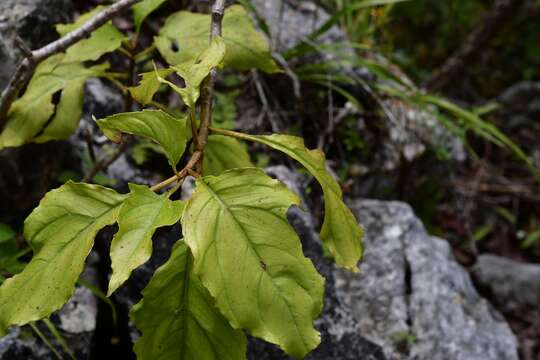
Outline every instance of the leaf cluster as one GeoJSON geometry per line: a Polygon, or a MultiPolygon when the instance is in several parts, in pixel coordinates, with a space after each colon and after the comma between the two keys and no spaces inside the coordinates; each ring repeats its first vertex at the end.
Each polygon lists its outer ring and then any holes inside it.
{"type": "MultiPolygon", "coordinates": [[[[295,358],[302,358],[320,344],[320,335],[312,324],[323,308],[324,280],[303,252],[300,239],[286,218],[290,206],[300,206],[300,199],[279,181],[271,178],[253,165],[243,141],[260,143],[294,158],[317,179],[324,192],[325,217],[321,232],[321,240],[339,266],[355,271],[362,254],[360,226],[343,201],[340,187],[327,170],[323,152],[306,148],[301,138],[285,135],[251,135],[205,126],[205,104],[211,103],[212,75],[219,69],[280,71],[271,56],[266,38],[257,31],[243,7],[236,5],[228,8],[223,19],[223,37],[213,37],[208,45],[211,16],[181,11],[170,16],[155,40],[155,47],[170,66],[141,74],[140,82],[127,90],[145,110],[115,114],[95,122],[111,141],[120,141],[124,133],[151,141],[167,157],[173,176],[154,187],[130,183],[127,195],[99,185],[69,182],[47,194],[24,222],[24,235],[34,255],[22,272],[4,281],[0,288],[0,337],[13,325],[22,325],[46,318],[65,304],[72,295],[98,232],[106,226],[119,224],[110,249],[112,269],[107,295],[111,295],[128,280],[132,271],[146,262],[152,254],[152,236],[158,228],[181,222],[183,235],[175,244],[169,260],[158,269],[143,293],[143,299],[133,307],[130,317],[142,334],[134,346],[139,359],[246,359],[246,333],[278,345],[295,358]],[[178,94],[187,111],[181,114],[165,107],[155,108],[154,96],[165,85],[178,94]],[[196,190],[187,201],[172,200],[188,174],[196,177],[196,190]],[[191,160],[179,171],[180,160],[191,151],[191,160]],[[171,73],[181,78],[182,85],[170,80],[171,73]]],[[[0,136],[0,147],[65,138],[75,129],[80,116],[84,81],[91,76],[109,76],[106,63],[86,65],[107,53],[119,49],[127,38],[109,22],[89,37],[41,64],[24,94],[11,109],[7,128],[0,136]]],[[[135,39],[145,18],[165,1],[146,0],[134,7],[135,39]]],[[[61,35],[80,26],[98,10],[81,16],[74,24],[57,26],[61,35]]]]}

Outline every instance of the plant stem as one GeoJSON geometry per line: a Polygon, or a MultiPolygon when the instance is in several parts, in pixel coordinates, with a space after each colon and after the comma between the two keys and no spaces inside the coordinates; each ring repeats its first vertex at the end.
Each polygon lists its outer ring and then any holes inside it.
{"type": "MultiPolygon", "coordinates": [[[[173,176],[150,188],[152,191],[157,191],[168,186],[176,181],[182,180],[187,176],[191,174],[198,175],[202,173],[202,166],[204,151],[208,138],[212,117],[214,90],[214,84],[218,73],[213,69],[203,83],[201,89],[201,118],[200,125],[194,140],[195,146],[195,150],[186,166],[179,172],[173,176]]],[[[210,42],[216,37],[222,36],[222,21],[224,13],[225,0],[215,0],[212,10],[212,18],[210,36],[210,42]]]]}
{"type": "Polygon", "coordinates": [[[243,133],[230,130],[215,128],[210,127],[209,129],[212,133],[236,138],[244,140],[252,140],[251,136],[243,133]]]}
{"type": "Polygon", "coordinates": [[[201,158],[202,152],[195,151],[189,161],[187,165],[179,172],[173,176],[150,188],[153,191],[157,191],[168,186],[176,181],[185,179],[184,178],[188,175],[190,170],[194,168],[201,158]]]}
{"type": "Polygon", "coordinates": [[[55,54],[59,53],[81,40],[90,36],[92,32],[107,22],[119,13],[142,0],[120,0],[96,15],[82,26],[57,40],[39,49],[30,52],[19,64],[16,71],[3,92],[0,101],[0,131],[5,126],[9,109],[20,91],[32,76],[38,64],[55,54]]]}
{"type": "MultiPolygon", "coordinates": [[[[204,154],[204,149],[206,145],[209,131],[208,129],[211,124],[212,119],[212,115],[214,95],[214,87],[217,75],[216,69],[212,69],[209,75],[202,84],[201,93],[201,119],[196,141],[196,151],[201,152],[200,159],[196,164],[196,170],[198,173],[202,173],[202,165],[204,154]]],[[[225,0],[215,0],[212,10],[212,16],[210,36],[210,43],[214,38],[222,36],[222,22],[224,14],[225,0]]]]}

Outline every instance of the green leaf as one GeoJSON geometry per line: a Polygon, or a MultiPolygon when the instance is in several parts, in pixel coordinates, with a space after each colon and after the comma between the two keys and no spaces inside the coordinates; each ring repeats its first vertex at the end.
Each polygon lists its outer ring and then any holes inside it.
{"type": "Polygon", "coordinates": [[[184,242],[179,241],[174,246],[169,260],[156,271],[151,281],[143,291],[143,299],[133,307],[130,317],[137,328],[142,331],[142,335],[135,344],[134,349],[139,360],[186,359],[215,360],[240,360],[246,358],[246,340],[244,335],[241,331],[232,329],[228,322],[215,307],[213,298],[192,271],[193,260],[188,248],[184,242]]]}
{"type": "Polygon", "coordinates": [[[240,93],[239,89],[225,93],[221,93],[214,90],[215,102],[213,109],[212,120],[213,126],[223,129],[234,129],[237,116],[237,108],[235,103],[235,99],[237,98],[240,93]]]}
{"type": "Polygon", "coordinates": [[[133,6],[133,11],[134,21],[137,32],[139,32],[141,26],[146,17],[150,15],[154,11],[168,0],[145,0],[133,6]]]}
{"type": "Polygon", "coordinates": [[[143,139],[131,148],[131,155],[136,164],[140,166],[150,159],[151,153],[161,154],[164,155],[163,149],[157,144],[147,139],[143,139]]]}
{"type": "Polygon", "coordinates": [[[219,175],[228,169],[247,167],[254,167],[254,166],[246,149],[245,145],[234,139],[229,137],[218,135],[210,135],[205,149],[205,155],[203,161],[203,170],[205,175],[219,175]]]}
{"type": "Polygon", "coordinates": [[[174,225],[180,218],[185,204],[180,201],[172,201],[168,199],[169,194],[157,195],[146,186],[141,185],[129,184],[131,192],[121,208],[118,218],[119,231],[115,234],[111,246],[111,259],[113,272],[109,284],[108,297],[128,279],[132,271],[150,259],[152,251],[152,236],[158,227],[174,225]]]}
{"type": "Polygon", "coordinates": [[[303,357],[320,343],[320,335],[313,327],[313,320],[321,312],[324,287],[324,280],[317,272],[310,260],[304,257],[298,236],[287,220],[286,214],[291,205],[299,205],[299,199],[280,182],[269,177],[260,169],[247,168],[228,171],[218,177],[209,176],[198,180],[196,190],[186,206],[181,220],[186,242],[194,255],[194,270],[215,299],[220,310],[229,320],[233,327],[247,329],[255,336],[278,345],[292,356],[303,357]]]}
{"type": "Polygon", "coordinates": [[[4,130],[0,135],[0,148],[20,146],[29,142],[42,142],[50,140],[62,140],[68,137],[76,128],[81,117],[82,109],[83,85],[86,80],[91,77],[104,75],[105,71],[109,65],[104,64],[86,68],[81,63],[64,63],[64,55],[60,54],[49,58],[39,65],[23,96],[13,104],[8,115],[8,121],[4,130]],[[53,102],[54,98],[60,98],[57,105],[53,102]]]}
{"type": "Polygon", "coordinates": [[[155,74],[159,81],[168,85],[182,97],[182,99],[187,106],[193,109],[200,96],[200,87],[205,78],[209,75],[211,70],[219,66],[223,61],[226,51],[225,43],[221,37],[215,37],[208,47],[194,60],[188,61],[171,68],[185,81],[185,87],[181,88],[170,82],[164,79],[159,74],[155,74]]]}
{"type": "Polygon", "coordinates": [[[68,138],[77,128],[82,112],[85,77],[81,79],[67,83],[62,91],[60,100],[56,108],[54,119],[43,131],[43,132],[34,139],[32,142],[41,143],[53,140],[68,138]]]}
{"type": "MultiPolygon", "coordinates": [[[[234,5],[226,9],[223,21],[223,36],[227,49],[223,66],[240,70],[248,70],[256,68],[271,74],[280,70],[271,57],[267,39],[256,30],[249,16],[243,7],[239,5],[234,5]]],[[[155,39],[155,45],[169,64],[176,65],[196,58],[205,49],[209,36],[211,16],[206,14],[198,14],[185,11],[181,11],[171,15],[161,29],[159,35],[155,39]]]]}
{"type": "Polygon", "coordinates": [[[536,231],[530,232],[522,242],[521,245],[522,248],[529,248],[536,244],[540,239],[540,229],[537,229],[536,231]]]}
{"type": "Polygon", "coordinates": [[[12,274],[20,272],[24,268],[24,264],[18,259],[25,255],[26,255],[32,250],[29,248],[25,248],[21,250],[18,245],[15,238],[13,238],[5,242],[0,243],[0,269],[12,274]]]}
{"type": "Polygon", "coordinates": [[[24,234],[34,252],[34,257],[21,273],[5,281],[0,288],[0,337],[5,334],[9,325],[22,325],[46,317],[66,303],[73,293],[76,282],[83,269],[85,260],[91,249],[97,232],[104,227],[115,222],[121,205],[125,197],[112,190],[100,186],[69,182],[59,188],[46,194],[38,206],[25,221],[24,234]]]}
{"type": "Polygon", "coordinates": [[[158,69],[156,75],[156,71],[153,71],[140,74],[141,78],[139,85],[133,87],[129,87],[128,90],[136,101],[144,105],[150,104],[153,100],[154,96],[159,89],[162,84],[157,77],[165,78],[175,71],[172,69],[158,69]]]}
{"type": "Polygon", "coordinates": [[[138,112],[133,112],[116,114],[100,120],[95,121],[109,139],[116,142],[120,141],[120,133],[126,133],[146,137],[158,143],[163,149],[168,159],[170,165],[175,169],[177,164],[185,150],[186,144],[189,137],[189,131],[186,118],[175,118],[160,110],[146,110],[138,112]]]}
{"type": "MultiPolygon", "coordinates": [[[[122,45],[122,42],[127,40],[127,37],[123,34],[110,22],[108,22],[91,33],[90,37],[82,40],[69,47],[66,52],[65,62],[71,62],[94,61],[98,59],[103,55],[116,50],[122,45]]],[[[74,23],[68,24],[60,24],[56,26],[58,33],[63,36],[70,32],[79,28],[100,12],[104,10],[105,6],[98,6],[91,11],[80,16],[74,23]]]]}
{"type": "Polygon", "coordinates": [[[340,186],[326,169],[324,152],[317,150],[309,150],[305,147],[303,139],[293,136],[275,134],[268,136],[256,136],[216,129],[216,133],[228,134],[246,140],[262,143],[286,154],[301,163],[317,180],[320,184],[324,193],[325,215],[321,233],[321,239],[338,265],[353,271],[358,271],[357,264],[363,254],[361,239],[363,235],[363,231],[351,211],[342,200],[342,192],[340,186]]]}
{"type": "Polygon", "coordinates": [[[5,224],[1,223],[0,224],[0,243],[3,243],[8,241],[14,238],[16,234],[16,232],[9,226],[5,224]]]}

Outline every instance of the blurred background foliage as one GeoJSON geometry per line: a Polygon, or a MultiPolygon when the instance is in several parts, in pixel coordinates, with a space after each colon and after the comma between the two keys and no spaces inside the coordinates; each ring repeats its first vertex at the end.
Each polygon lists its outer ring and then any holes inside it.
{"type": "MultiPolygon", "coordinates": [[[[311,47],[305,43],[287,52],[284,57],[293,64],[295,56],[304,56],[311,51],[333,53],[333,59],[293,67],[300,79],[329,89],[368,117],[372,109],[365,101],[365,96],[353,92],[359,80],[374,100],[399,99],[409,106],[419,108],[435,116],[445,127],[464,141],[468,152],[467,160],[461,165],[449,160],[446,147],[433,144],[421,158],[401,164],[397,186],[378,186],[361,195],[388,198],[400,198],[411,203],[433,233],[453,239],[457,248],[463,250],[464,262],[479,251],[477,244],[496,252],[511,249],[515,256],[538,260],[540,235],[538,205],[539,124],[533,98],[519,92],[519,86],[533,86],[540,76],[540,1],[515,1],[517,9],[507,21],[496,24],[495,35],[481,45],[480,53],[440,89],[428,90],[424,86],[463,44],[475,29],[482,26],[483,18],[497,2],[488,0],[455,0],[443,1],[421,0],[319,0],[320,4],[332,15],[330,21],[311,35],[315,40],[336,24],[346,33],[351,44],[311,47]],[[343,66],[364,67],[377,76],[379,81],[366,83],[340,71],[343,66]],[[502,103],[506,91],[512,106],[502,103]],[[521,103],[511,98],[513,86],[521,103]],[[348,45],[356,50],[353,56],[345,49],[348,45]]],[[[371,164],[377,147],[371,146],[364,128],[359,130],[357,119],[353,116],[340,121],[335,131],[340,144],[326,144],[331,158],[340,157],[342,179],[358,176],[358,164],[371,164]]],[[[384,109],[379,109],[377,116],[385,116],[384,109]]],[[[320,93],[321,100],[327,95],[320,93]]]]}

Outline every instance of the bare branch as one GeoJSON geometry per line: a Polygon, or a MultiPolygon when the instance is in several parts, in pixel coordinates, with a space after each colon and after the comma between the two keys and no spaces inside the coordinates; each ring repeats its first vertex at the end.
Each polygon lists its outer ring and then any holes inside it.
{"type": "Polygon", "coordinates": [[[87,22],[81,27],[67,34],[61,38],[39,49],[33,51],[29,54],[26,54],[26,58],[22,60],[13,76],[3,92],[0,102],[0,130],[2,130],[7,120],[7,116],[9,109],[20,91],[29,80],[38,64],[53,55],[65,50],[77,42],[90,36],[92,32],[110,20],[124,10],[141,1],[142,0],[121,0],[104,10],[87,22]]]}

